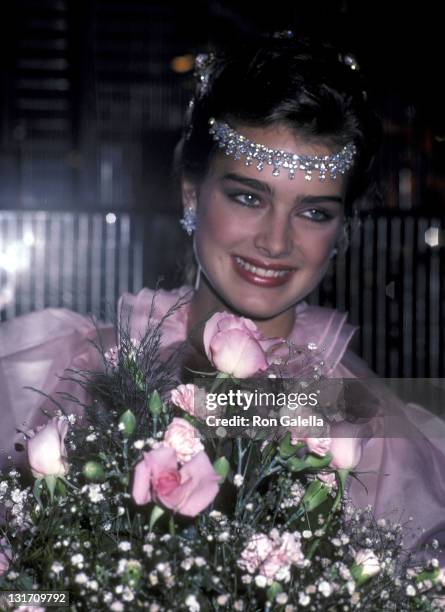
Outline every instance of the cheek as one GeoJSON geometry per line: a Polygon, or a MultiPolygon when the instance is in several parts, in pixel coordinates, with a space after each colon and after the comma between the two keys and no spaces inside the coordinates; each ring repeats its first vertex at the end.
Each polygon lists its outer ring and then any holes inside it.
{"type": "Polygon", "coordinates": [[[239,221],[237,217],[227,204],[221,201],[221,196],[217,194],[204,198],[199,207],[197,231],[196,240],[201,244],[207,244],[214,247],[226,245],[230,246],[246,239],[247,235],[245,227],[239,221]]]}
{"type": "Polygon", "coordinates": [[[299,244],[308,262],[312,263],[315,266],[323,265],[325,261],[329,258],[331,252],[335,245],[337,237],[337,225],[327,228],[318,228],[315,230],[303,232],[300,238],[299,244]]]}

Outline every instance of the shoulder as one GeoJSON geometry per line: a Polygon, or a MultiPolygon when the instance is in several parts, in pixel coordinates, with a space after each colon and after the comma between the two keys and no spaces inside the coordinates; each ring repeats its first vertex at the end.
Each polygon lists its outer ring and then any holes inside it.
{"type": "Polygon", "coordinates": [[[170,290],[144,288],[134,294],[128,292],[121,295],[118,302],[118,313],[123,307],[142,308],[152,306],[158,312],[165,312],[177,302],[187,295],[192,293],[192,288],[186,285],[170,290]]]}
{"type": "Polygon", "coordinates": [[[143,336],[150,321],[157,322],[162,322],[164,342],[168,344],[185,338],[188,313],[188,306],[193,294],[193,290],[190,286],[184,285],[171,290],[143,288],[136,294],[126,293],[121,296],[118,302],[117,316],[120,325],[128,325],[131,336],[137,338],[143,336]]]}

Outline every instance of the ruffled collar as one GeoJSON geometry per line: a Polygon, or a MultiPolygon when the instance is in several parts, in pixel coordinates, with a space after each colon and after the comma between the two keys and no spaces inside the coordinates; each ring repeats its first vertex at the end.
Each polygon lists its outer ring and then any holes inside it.
{"type": "MultiPolygon", "coordinates": [[[[310,305],[304,300],[295,305],[295,320],[293,328],[286,341],[292,358],[286,360],[290,376],[301,369],[301,360],[315,359],[322,362],[323,370],[327,375],[331,374],[342,357],[357,327],[346,323],[348,313],[343,313],[331,308],[310,305]]],[[[140,337],[145,331],[149,318],[153,321],[162,321],[162,344],[164,348],[184,342],[187,338],[189,308],[193,293],[192,287],[185,285],[172,290],[160,290],[154,291],[144,287],[138,294],[124,294],[119,301],[118,308],[119,314],[125,313],[126,308],[130,309],[130,330],[133,338],[140,337]]]]}

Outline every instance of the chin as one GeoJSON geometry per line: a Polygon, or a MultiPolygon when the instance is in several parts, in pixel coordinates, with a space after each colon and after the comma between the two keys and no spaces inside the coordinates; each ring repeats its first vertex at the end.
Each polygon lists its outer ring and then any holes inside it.
{"type": "Polygon", "coordinates": [[[228,295],[226,301],[232,309],[233,309],[242,316],[253,319],[262,319],[266,320],[274,318],[290,308],[292,305],[284,304],[280,309],[275,300],[272,308],[270,301],[267,301],[258,297],[232,299],[228,295]]]}

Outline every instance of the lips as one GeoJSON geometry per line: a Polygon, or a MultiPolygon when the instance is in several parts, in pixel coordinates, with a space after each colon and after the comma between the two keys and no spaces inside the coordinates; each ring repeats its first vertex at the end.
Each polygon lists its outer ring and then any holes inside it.
{"type": "Polygon", "coordinates": [[[265,287],[275,287],[283,285],[287,283],[296,271],[296,268],[286,268],[277,264],[266,264],[250,258],[246,258],[235,255],[232,258],[234,268],[238,275],[252,284],[265,287]]]}

